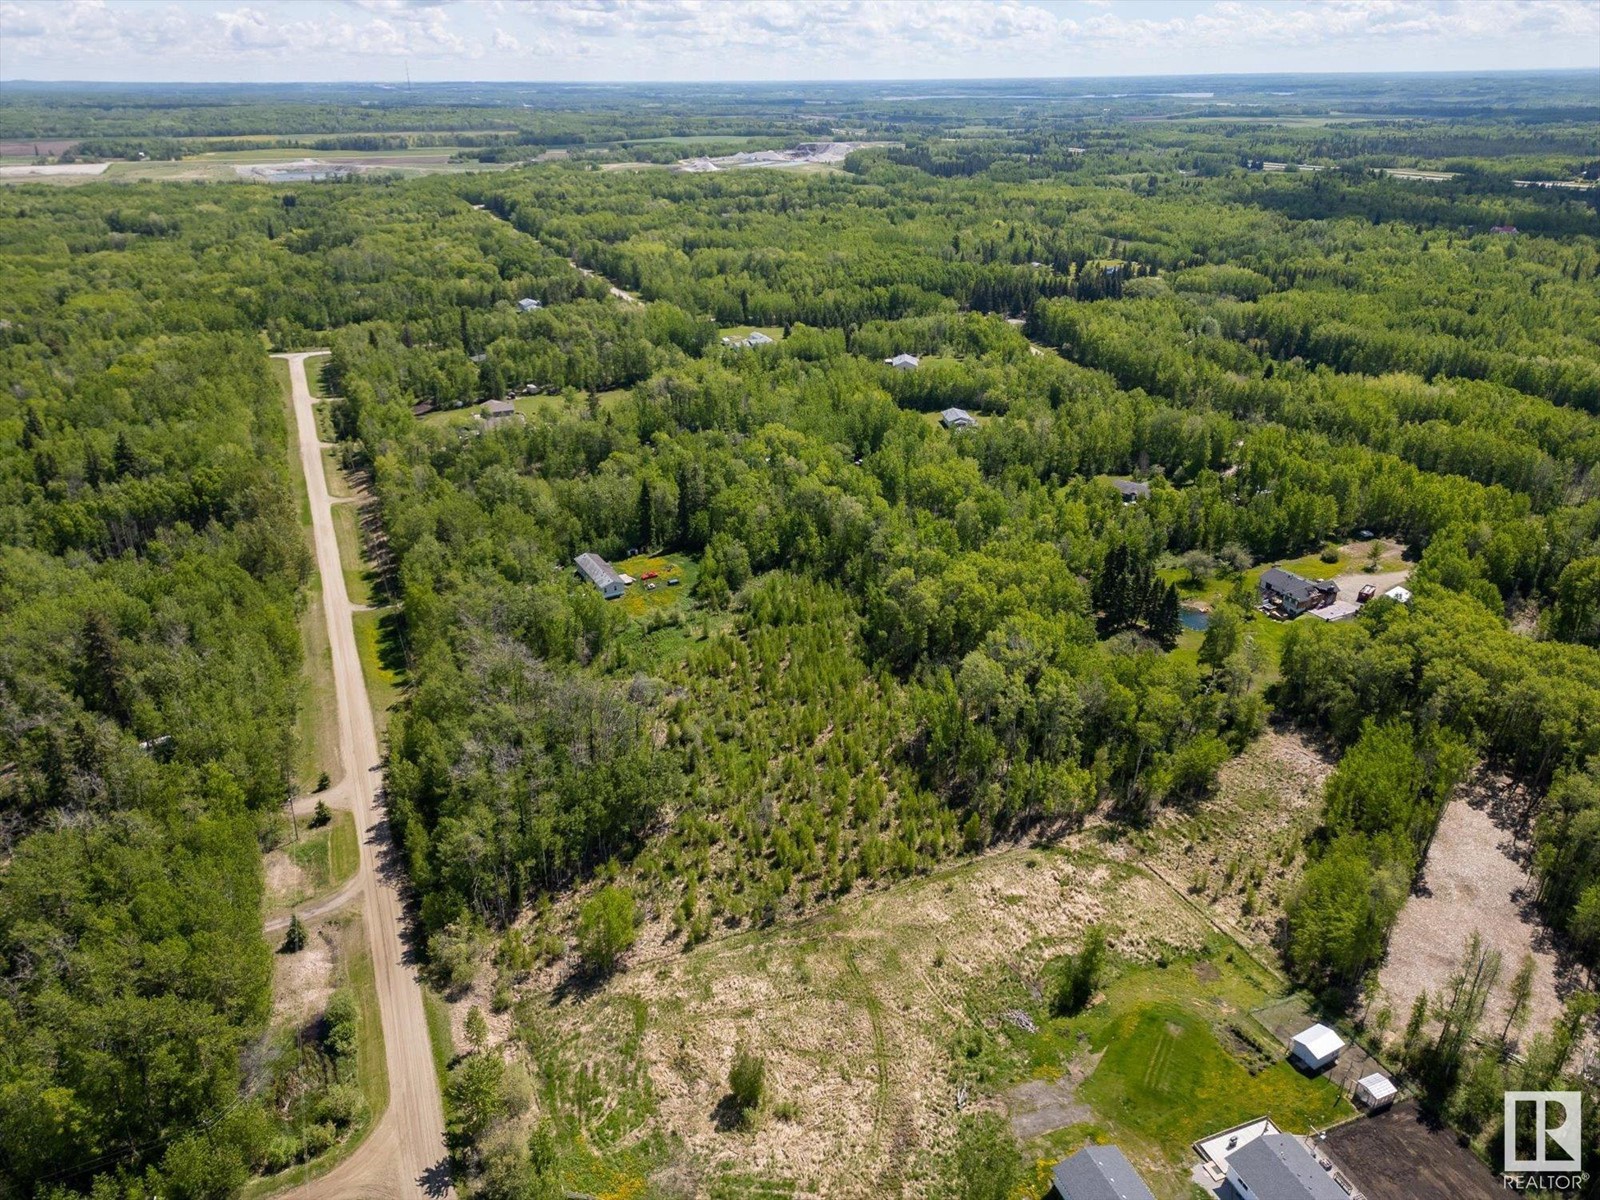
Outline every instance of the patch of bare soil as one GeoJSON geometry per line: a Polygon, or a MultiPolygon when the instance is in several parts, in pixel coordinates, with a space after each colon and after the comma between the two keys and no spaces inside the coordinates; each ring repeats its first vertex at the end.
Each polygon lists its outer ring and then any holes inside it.
{"type": "Polygon", "coordinates": [[[1574,965],[1564,962],[1533,905],[1533,887],[1528,868],[1528,841],[1516,831],[1525,826],[1533,798],[1505,777],[1479,771],[1446,807],[1418,885],[1400,913],[1379,978],[1381,993],[1376,1006],[1388,1005],[1392,1015],[1391,1031],[1402,1025],[1416,997],[1423,989],[1436,996],[1460,964],[1467,939],[1475,929],[1488,948],[1500,951],[1503,969],[1484,1016],[1484,1029],[1498,1034],[1506,1018],[1508,985],[1527,953],[1535,959],[1534,986],[1525,1038],[1548,1029],[1560,1012],[1561,998],[1577,984],[1574,965]]]}
{"type": "Polygon", "coordinates": [[[328,999],[336,987],[336,928],[318,924],[312,929],[305,948],[294,954],[276,953],[275,958],[272,1025],[301,1025],[325,1010],[328,999]]]}
{"type": "MultiPolygon", "coordinates": [[[[521,993],[535,1002],[528,1053],[546,1078],[583,1078],[605,1100],[586,1125],[635,1123],[621,1139],[624,1144],[658,1134],[677,1142],[695,1171],[733,1169],[793,1180],[798,1196],[910,1195],[950,1145],[961,1099],[955,1071],[956,1039],[976,1022],[995,1019],[970,1005],[996,977],[1013,971],[1037,991],[1053,956],[1077,948],[1089,923],[1107,922],[1115,950],[1139,960],[1203,947],[1208,932],[1202,918],[1141,872],[1078,855],[1014,848],[887,890],[849,897],[807,921],[710,942],[686,953],[669,940],[665,922],[645,926],[627,969],[597,990],[577,988],[559,966],[547,968],[521,993]],[[766,1059],[769,1104],[753,1131],[729,1130],[726,1097],[734,1047],[743,1039],[766,1059]]],[[[1034,1121],[1055,1122],[1074,1102],[1059,1089],[1034,1097],[1034,1121]]]]}
{"type": "Polygon", "coordinates": [[[304,870],[289,857],[285,849],[280,847],[265,856],[263,862],[265,877],[265,896],[264,911],[278,912],[302,901],[309,895],[309,887],[304,870]]]}
{"type": "Polygon", "coordinates": [[[1279,938],[1284,904],[1302,872],[1304,838],[1321,820],[1324,784],[1335,766],[1331,753],[1296,731],[1271,728],[1220,771],[1216,795],[1190,811],[1168,810],[1161,815],[1147,860],[1176,886],[1184,889],[1251,944],[1270,950],[1279,938]]]}
{"type": "Polygon", "coordinates": [[[1056,1080],[1031,1080],[1011,1088],[1004,1098],[1011,1129],[1019,1141],[1026,1141],[1076,1123],[1090,1121],[1094,1115],[1090,1107],[1076,1100],[1076,1090],[1098,1065],[1103,1053],[1081,1054],[1071,1062],[1070,1069],[1056,1080]]]}

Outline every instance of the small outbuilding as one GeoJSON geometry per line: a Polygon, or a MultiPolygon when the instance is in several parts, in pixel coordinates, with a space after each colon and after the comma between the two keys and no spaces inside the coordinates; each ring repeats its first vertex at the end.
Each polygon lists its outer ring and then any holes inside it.
{"type": "Polygon", "coordinates": [[[604,598],[608,600],[621,597],[624,593],[625,584],[622,576],[617,573],[608,562],[596,554],[587,552],[577,556],[575,562],[580,574],[598,589],[604,598]]]}
{"type": "Polygon", "coordinates": [[[1403,586],[1397,585],[1384,593],[1385,598],[1390,599],[1402,604],[1409,604],[1412,599],[1412,592],[1403,586]]]}
{"type": "Polygon", "coordinates": [[[1322,1024],[1317,1023],[1293,1037],[1290,1048],[1290,1056],[1308,1070],[1319,1071],[1333,1064],[1339,1056],[1345,1044],[1342,1038],[1332,1029],[1322,1024]]]}
{"type": "Polygon", "coordinates": [[[1393,1082],[1382,1073],[1374,1072],[1357,1081],[1355,1096],[1357,1103],[1370,1112],[1376,1112],[1389,1107],[1394,1103],[1398,1090],[1393,1082]]]}
{"type": "Polygon", "coordinates": [[[1306,615],[1330,623],[1348,620],[1356,616],[1360,610],[1359,604],[1341,600],[1337,600],[1332,603],[1320,608],[1310,610],[1306,615]]]}
{"type": "Polygon", "coordinates": [[[1087,1146],[1056,1165],[1052,1173],[1052,1188],[1048,1194],[1049,1200],[1155,1200],[1152,1193],[1122,1151],[1115,1145],[1087,1146]]]}
{"type": "Polygon", "coordinates": [[[917,368],[920,364],[920,359],[916,356],[905,353],[900,353],[891,358],[884,360],[886,364],[900,370],[908,370],[917,368]]]}
{"type": "Polygon", "coordinates": [[[977,419],[961,408],[952,407],[945,410],[940,414],[941,423],[948,429],[972,427],[977,425],[977,419]]]}
{"type": "Polygon", "coordinates": [[[1122,479],[1112,480],[1112,485],[1119,493],[1124,505],[1131,505],[1150,496],[1150,487],[1148,483],[1122,479]]]}

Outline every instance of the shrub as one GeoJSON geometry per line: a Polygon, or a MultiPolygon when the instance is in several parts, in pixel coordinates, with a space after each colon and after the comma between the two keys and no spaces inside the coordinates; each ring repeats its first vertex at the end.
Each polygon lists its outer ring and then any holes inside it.
{"type": "Polygon", "coordinates": [[[318,793],[326,791],[331,785],[331,780],[328,773],[324,770],[319,776],[315,790],[318,793]]]}
{"type": "Polygon", "coordinates": [[[319,828],[330,824],[332,819],[332,811],[326,801],[319,800],[315,806],[310,827],[319,828]]]}
{"type": "Polygon", "coordinates": [[[580,911],[577,930],[579,952],[584,965],[596,974],[608,974],[615,969],[619,959],[635,942],[635,905],[630,892],[615,886],[605,886],[583,905],[580,911]]]}
{"type": "Polygon", "coordinates": [[[337,1083],[328,1087],[317,1097],[312,1109],[312,1119],[320,1123],[325,1122],[339,1129],[345,1129],[366,1115],[366,1101],[359,1088],[351,1084],[337,1083]]]}
{"type": "Polygon", "coordinates": [[[303,950],[307,943],[308,937],[306,927],[297,915],[292,915],[282,947],[282,952],[293,954],[303,950]]]}
{"type": "Polygon", "coordinates": [[[337,1060],[351,1058],[355,1053],[358,1039],[359,1011],[352,992],[347,989],[339,989],[330,997],[325,1013],[326,1031],[324,1042],[329,1054],[337,1060]]]}
{"type": "Polygon", "coordinates": [[[1075,1015],[1085,1008],[1097,988],[1103,967],[1106,939],[1104,928],[1093,924],[1086,932],[1084,946],[1077,955],[1069,956],[1056,989],[1053,1006],[1057,1015],[1068,1016],[1075,1015]]]}
{"type": "Polygon", "coordinates": [[[743,1123],[748,1124],[755,1111],[760,1107],[765,1091],[765,1060],[742,1042],[737,1045],[729,1075],[729,1086],[734,1105],[743,1123]]]}

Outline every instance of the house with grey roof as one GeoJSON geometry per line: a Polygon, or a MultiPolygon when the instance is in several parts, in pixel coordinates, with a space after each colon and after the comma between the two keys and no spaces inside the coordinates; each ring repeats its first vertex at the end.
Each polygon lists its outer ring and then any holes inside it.
{"type": "Polygon", "coordinates": [[[1125,505],[1132,504],[1142,499],[1146,499],[1150,494],[1150,487],[1148,483],[1122,479],[1112,480],[1112,485],[1119,493],[1125,505]]]}
{"type": "Polygon", "coordinates": [[[542,302],[533,298],[523,298],[518,300],[517,305],[518,309],[524,313],[538,310],[542,308],[542,302]]]}
{"type": "Polygon", "coordinates": [[[920,359],[916,356],[902,352],[891,358],[884,360],[886,364],[901,370],[914,369],[920,365],[920,359]]]}
{"type": "Polygon", "coordinates": [[[514,403],[508,400],[498,398],[487,401],[480,406],[480,413],[483,419],[491,423],[497,423],[510,420],[518,416],[514,403]]]}
{"type": "Polygon", "coordinates": [[[1261,602],[1268,610],[1277,610],[1290,617],[1334,603],[1338,598],[1338,586],[1330,581],[1309,580],[1275,566],[1263,572],[1258,585],[1261,602]]]}
{"type": "Polygon", "coordinates": [[[977,419],[966,411],[957,407],[952,407],[945,410],[940,414],[941,423],[948,429],[972,427],[977,425],[977,419]]]}
{"type": "Polygon", "coordinates": [[[575,562],[579,572],[585,579],[597,588],[605,599],[614,599],[622,596],[626,587],[624,578],[605,560],[596,554],[587,552],[577,556],[575,562]]]}
{"type": "Polygon", "coordinates": [[[753,348],[756,347],[775,344],[775,339],[758,330],[749,334],[744,340],[746,345],[753,348]]]}
{"type": "Polygon", "coordinates": [[[1096,1146],[1090,1145],[1057,1164],[1052,1173],[1053,1185],[1048,1200],[1154,1200],[1152,1193],[1122,1151],[1115,1145],[1096,1146]]]}
{"type": "Polygon", "coordinates": [[[1349,1196],[1297,1137],[1281,1133],[1270,1133],[1249,1141],[1227,1158],[1227,1178],[1240,1200],[1349,1200],[1349,1196]]]}

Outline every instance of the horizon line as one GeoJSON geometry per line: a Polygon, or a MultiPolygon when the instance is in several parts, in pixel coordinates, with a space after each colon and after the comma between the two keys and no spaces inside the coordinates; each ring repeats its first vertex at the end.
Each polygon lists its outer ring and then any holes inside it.
{"type": "Polygon", "coordinates": [[[472,85],[476,86],[705,87],[719,86],[852,85],[923,83],[1013,83],[1132,79],[1241,79],[1281,76],[1331,78],[1409,78],[1416,77],[1592,74],[1600,79],[1600,67],[1515,67],[1484,69],[1412,69],[1396,71],[1349,71],[1285,70],[1042,75],[893,76],[862,78],[824,78],[695,80],[673,79],[591,79],[587,80],[458,78],[426,80],[384,79],[304,79],[248,80],[56,79],[0,76],[0,87],[22,85],[75,86],[98,88],[121,86],[162,87],[191,87],[370,86],[408,88],[472,85]]]}

